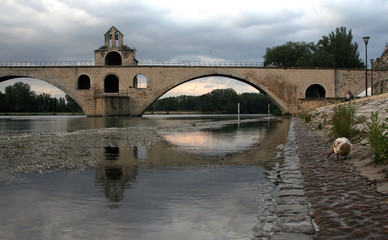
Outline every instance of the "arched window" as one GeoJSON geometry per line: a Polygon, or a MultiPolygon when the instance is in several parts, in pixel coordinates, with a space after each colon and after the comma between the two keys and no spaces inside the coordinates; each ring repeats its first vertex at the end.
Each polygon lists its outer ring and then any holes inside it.
{"type": "Polygon", "coordinates": [[[116,76],[111,74],[111,75],[106,76],[105,80],[104,81],[104,92],[109,93],[115,93],[119,92],[119,80],[116,76]]]}
{"type": "Polygon", "coordinates": [[[106,55],[105,60],[105,65],[122,65],[122,59],[120,54],[116,52],[112,51],[113,52],[110,52],[106,55]]]}
{"type": "Polygon", "coordinates": [[[118,46],[119,44],[119,32],[115,32],[115,40],[114,38],[115,42],[115,45],[118,46]]]}
{"type": "Polygon", "coordinates": [[[90,80],[89,76],[88,76],[84,74],[80,76],[79,75],[78,82],[78,89],[81,90],[85,90],[90,89],[90,80]]]}
{"type": "Polygon", "coordinates": [[[135,76],[133,83],[134,88],[147,88],[147,81],[146,77],[143,74],[139,74],[135,76]]]}
{"type": "Polygon", "coordinates": [[[325,90],[322,85],[316,84],[312,84],[314,85],[309,86],[306,91],[305,96],[305,98],[325,98],[326,91],[325,90]]]}

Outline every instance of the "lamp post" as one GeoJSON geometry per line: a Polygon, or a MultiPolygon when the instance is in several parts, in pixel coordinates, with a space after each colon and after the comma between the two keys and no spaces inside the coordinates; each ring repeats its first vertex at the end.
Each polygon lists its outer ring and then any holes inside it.
{"type": "Polygon", "coordinates": [[[373,96],[373,69],[374,59],[370,59],[371,65],[371,96],[373,96]]]}
{"type": "Polygon", "coordinates": [[[365,45],[365,96],[367,96],[367,87],[368,89],[367,82],[368,77],[367,74],[367,63],[368,65],[367,60],[367,45],[370,38],[369,36],[365,36],[367,37],[363,37],[363,38],[365,45]]]}

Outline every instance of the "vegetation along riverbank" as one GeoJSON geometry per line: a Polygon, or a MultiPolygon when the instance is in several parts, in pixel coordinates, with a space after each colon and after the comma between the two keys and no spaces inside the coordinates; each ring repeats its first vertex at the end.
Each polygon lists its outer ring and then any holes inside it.
{"type": "Polygon", "coordinates": [[[349,166],[347,167],[356,174],[367,178],[373,188],[384,194],[388,195],[388,98],[388,93],[359,99],[341,104],[319,108],[312,111],[301,114],[307,126],[317,135],[322,139],[328,149],[336,137],[348,137],[353,145],[353,149],[347,159],[341,161],[349,166]]]}

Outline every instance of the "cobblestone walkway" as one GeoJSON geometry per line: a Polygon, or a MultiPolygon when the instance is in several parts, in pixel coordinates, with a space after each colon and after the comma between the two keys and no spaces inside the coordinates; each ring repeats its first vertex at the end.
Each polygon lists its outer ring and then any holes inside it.
{"type": "Polygon", "coordinates": [[[323,142],[304,126],[300,119],[293,119],[296,139],[298,155],[301,163],[301,169],[304,177],[305,187],[308,199],[311,204],[312,210],[311,216],[319,228],[318,232],[315,234],[314,239],[388,239],[388,196],[380,194],[373,189],[366,179],[360,176],[340,160],[333,158],[326,159],[326,153],[329,146],[323,142]]]}
{"type": "Polygon", "coordinates": [[[284,161],[276,163],[271,169],[266,172],[267,176],[269,180],[265,187],[265,191],[261,195],[258,216],[258,221],[257,226],[253,229],[254,235],[254,239],[263,239],[280,240],[289,239],[308,240],[312,239],[316,230],[313,222],[310,216],[311,208],[306,196],[304,179],[301,170],[300,162],[296,148],[296,140],[294,128],[294,122],[292,122],[290,128],[286,145],[277,147],[284,153],[284,161]]]}

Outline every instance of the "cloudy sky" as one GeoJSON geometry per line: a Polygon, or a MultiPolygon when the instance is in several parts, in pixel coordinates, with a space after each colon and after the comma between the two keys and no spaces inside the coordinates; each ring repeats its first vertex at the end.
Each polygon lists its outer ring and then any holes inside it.
{"type": "MultiPolygon", "coordinates": [[[[94,61],[93,51],[104,44],[103,34],[112,26],[116,26],[124,35],[124,44],[137,49],[137,60],[142,61],[174,61],[178,60],[191,61],[250,61],[261,62],[266,48],[271,48],[289,41],[317,42],[321,37],[342,26],[352,30],[354,41],[358,43],[361,59],[365,58],[365,47],[362,36],[371,36],[368,46],[368,59],[380,57],[388,40],[388,0],[365,0],[361,1],[349,0],[273,0],[269,1],[255,0],[241,0],[237,1],[219,0],[92,0],[2,0],[0,11],[0,61],[94,61]]],[[[187,94],[196,95],[216,88],[231,87],[239,91],[253,91],[248,86],[233,80],[214,78],[207,78],[182,85],[174,94],[187,94]]],[[[46,91],[46,87],[40,86],[35,91],[46,91]]],[[[4,84],[13,82],[8,81],[0,85],[1,92],[4,84]]],[[[40,81],[34,81],[33,85],[35,85],[40,81]]],[[[50,93],[55,96],[55,90],[50,93]]]]}

